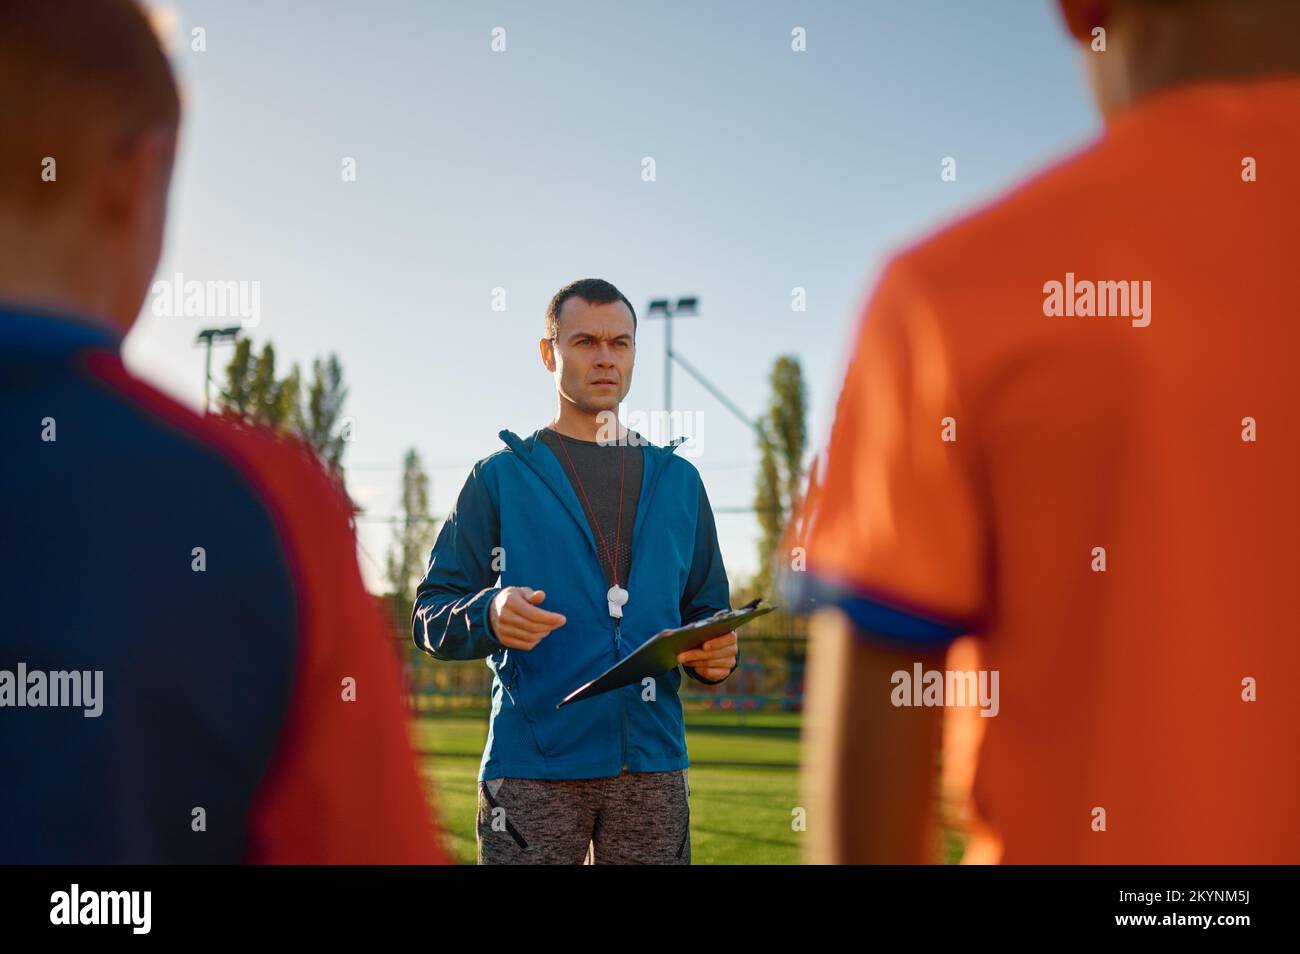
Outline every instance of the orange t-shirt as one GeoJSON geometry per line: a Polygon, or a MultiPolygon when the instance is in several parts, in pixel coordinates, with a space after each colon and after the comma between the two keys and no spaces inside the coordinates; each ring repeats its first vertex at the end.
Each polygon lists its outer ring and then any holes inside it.
{"type": "Polygon", "coordinates": [[[1300,76],[1235,83],[1194,83],[1151,94],[1113,120],[1097,143],[890,263],[859,327],[806,537],[810,581],[879,638],[940,644],[965,631],[980,635],[985,668],[999,672],[999,711],[988,719],[973,791],[975,810],[1001,837],[1006,863],[1300,863],[1300,639],[1294,606],[1300,583],[1300,324],[1289,289],[1300,271],[1300,76]]]}

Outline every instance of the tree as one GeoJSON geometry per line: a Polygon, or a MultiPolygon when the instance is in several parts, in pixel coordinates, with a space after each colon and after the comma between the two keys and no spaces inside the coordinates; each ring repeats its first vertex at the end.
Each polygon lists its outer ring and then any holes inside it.
{"type": "Polygon", "coordinates": [[[235,352],[226,369],[227,387],[219,397],[218,404],[222,412],[281,431],[299,434],[301,417],[299,368],[295,364],[283,380],[276,378],[276,358],[273,345],[267,342],[255,357],[250,339],[237,340],[235,352]]]}
{"type": "Polygon", "coordinates": [[[251,377],[252,353],[251,339],[241,337],[236,343],[234,354],[227,366],[226,371],[227,384],[225,389],[218,397],[218,407],[222,412],[243,418],[249,417],[251,413],[250,381],[251,377]]]}
{"type": "Polygon", "coordinates": [[[291,368],[289,373],[277,384],[272,420],[273,426],[279,426],[292,433],[301,435],[303,428],[303,415],[301,401],[300,367],[295,363],[291,368]]]}
{"type": "MultiPolygon", "coordinates": [[[[387,595],[393,619],[409,624],[418,580],[424,576],[427,558],[435,539],[435,525],[429,510],[429,480],[415,449],[411,448],[406,453],[403,464],[400,512],[386,560],[386,575],[392,591],[387,595]]],[[[410,637],[409,626],[404,626],[403,635],[399,642],[407,658],[404,670],[407,678],[417,679],[417,674],[427,662],[410,637]]],[[[447,676],[446,667],[438,667],[438,674],[443,680],[447,676]]],[[[410,704],[417,706],[414,693],[410,704]]]]}
{"type": "Polygon", "coordinates": [[[322,461],[334,472],[341,472],[341,462],[347,438],[342,429],[342,412],[347,390],[343,385],[343,374],[337,355],[331,354],[325,362],[320,359],[313,360],[313,375],[308,391],[305,417],[302,423],[301,436],[316,452],[322,461]]]}
{"type": "Polygon", "coordinates": [[[412,447],[405,455],[403,467],[400,512],[387,558],[387,575],[396,608],[408,615],[414,599],[417,582],[424,574],[426,561],[434,541],[434,523],[429,511],[429,481],[416,450],[412,447]]]}
{"type": "Polygon", "coordinates": [[[802,378],[801,367],[797,358],[784,356],[776,360],[771,376],[773,398],[769,413],[771,436],[779,456],[785,483],[783,500],[785,512],[789,512],[797,502],[803,477],[802,465],[806,441],[806,394],[802,378]]]}
{"type": "Polygon", "coordinates": [[[250,338],[240,338],[226,370],[227,385],[217,401],[222,413],[296,436],[309,445],[329,471],[342,483],[342,458],[347,441],[343,418],[343,407],[347,394],[338,357],[332,353],[326,360],[314,359],[305,409],[300,367],[295,363],[283,378],[277,378],[275,347],[268,341],[255,356],[250,338]]]}
{"type": "Polygon", "coordinates": [[[787,518],[797,504],[803,477],[803,459],[806,442],[806,394],[798,358],[782,355],[774,364],[770,377],[771,397],[768,409],[757,425],[760,462],[755,498],[755,505],[760,526],[760,537],[758,547],[759,567],[752,585],[755,593],[769,593],[773,582],[773,566],[787,518]]]}
{"type": "Polygon", "coordinates": [[[254,421],[275,426],[275,419],[278,406],[278,383],[275,377],[275,352],[272,344],[268,342],[263,345],[261,352],[256,358],[253,364],[249,386],[249,394],[252,416],[254,421]]]}

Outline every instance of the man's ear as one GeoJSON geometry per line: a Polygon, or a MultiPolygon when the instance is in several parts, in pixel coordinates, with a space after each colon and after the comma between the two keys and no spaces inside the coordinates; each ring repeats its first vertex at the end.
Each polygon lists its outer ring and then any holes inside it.
{"type": "Polygon", "coordinates": [[[100,184],[100,208],[104,221],[115,231],[132,231],[141,226],[141,221],[160,214],[162,210],[157,208],[161,197],[164,206],[176,148],[176,130],[159,127],[145,132],[122,146],[105,169],[100,184]]]}
{"type": "Polygon", "coordinates": [[[548,338],[543,338],[539,340],[539,348],[542,359],[545,366],[549,372],[554,373],[556,369],[554,353],[554,343],[552,339],[548,338]]]}
{"type": "Polygon", "coordinates": [[[1068,30],[1079,42],[1087,44],[1091,41],[1092,29],[1103,25],[1109,11],[1109,3],[1104,0],[1058,0],[1057,4],[1068,30]]]}

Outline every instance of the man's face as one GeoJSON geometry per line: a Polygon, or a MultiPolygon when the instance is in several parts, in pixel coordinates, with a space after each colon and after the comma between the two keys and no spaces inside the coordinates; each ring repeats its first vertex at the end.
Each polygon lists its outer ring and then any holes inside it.
{"type": "Polygon", "coordinates": [[[541,339],[541,352],[544,364],[555,376],[560,395],[584,413],[615,412],[630,388],[635,354],[635,324],[630,310],[624,302],[594,304],[572,296],[561,307],[557,340],[541,339]]]}

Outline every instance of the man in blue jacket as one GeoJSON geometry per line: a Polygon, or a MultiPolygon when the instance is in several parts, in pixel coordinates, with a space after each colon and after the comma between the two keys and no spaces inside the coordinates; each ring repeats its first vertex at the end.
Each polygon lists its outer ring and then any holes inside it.
{"type": "MultiPolygon", "coordinates": [[[[660,630],[696,621],[730,606],[729,588],[709,500],[696,467],[673,453],[684,437],[660,448],[617,423],[617,407],[632,383],[637,316],[629,301],[610,283],[588,278],[566,286],[551,300],[540,345],[542,362],[555,379],[559,412],[548,425],[525,438],[501,430],[505,448],[476,463],[437,539],[413,609],[413,636],[419,647],[439,659],[485,659],[494,674],[490,729],[479,773],[478,858],[480,863],[579,863],[589,856],[594,863],[690,863],[687,761],[678,669],[558,710],[555,705],[569,692],[622,659],[660,630]]],[[[735,670],[739,645],[733,632],[677,657],[692,679],[715,685],[735,670]]]]}

